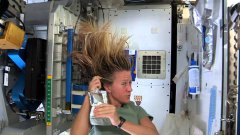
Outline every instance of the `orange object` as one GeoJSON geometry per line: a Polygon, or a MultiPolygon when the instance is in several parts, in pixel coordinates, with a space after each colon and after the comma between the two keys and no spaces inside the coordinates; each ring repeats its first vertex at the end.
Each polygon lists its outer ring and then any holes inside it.
{"type": "Polygon", "coordinates": [[[0,37],[0,49],[20,49],[24,40],[24,38],[25,32],[13,23],[11,22],[7,22],[6,27],[4,31],[3,36],[0,37]]]}

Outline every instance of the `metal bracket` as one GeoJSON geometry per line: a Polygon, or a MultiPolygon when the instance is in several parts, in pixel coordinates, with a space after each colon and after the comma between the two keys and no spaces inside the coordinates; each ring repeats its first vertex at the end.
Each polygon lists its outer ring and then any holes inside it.
{"type": "Polygon", "coordinates": [[[77,16],[80,14],[81,4],[80,5],[80,0],[69,0],[67,4],[65,6],[66,9],[72,13],[77,16]]]}

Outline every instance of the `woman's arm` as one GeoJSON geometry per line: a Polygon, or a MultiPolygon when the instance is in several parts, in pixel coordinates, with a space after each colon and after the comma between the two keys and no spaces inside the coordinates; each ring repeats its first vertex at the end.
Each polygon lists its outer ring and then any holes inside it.
{"type": "MultiPolygon", "coordinates": [[[[91,107],[90,106],[90,102],[88,94],[86,94],[83,105],[82,106],[75,120],[75,121],[72,126],[71,131],[71,135],[86,135],[88,134],[90,129],[90,125],[89,116],[91,107]]],[[[89,91],[101,88],[101,84],[100,80],[101,78],[100,76],[96,76],[90,81],[89,86],[89,91]]]]}
{"type": "MultiPolygon", "coordinates": [[[[125,121],[121,127],[121,129],[132,135],[159,135],[157,130],[155,126],[150,119],[146,116],[147,117],[143,117],[140,121],[140,125],[138,125],[128,121],[125,121]]],[[[121,121],[120,122],[119,116],[114,105],[108,104],[103,104],[96,106],[96,107],[94,111],[94,116],[97,117],[102,118],[100,117],[105,117],[109,118],[112,124],[112,125],[117,126],[119,125],[121,121]]]]}
{"type": "Polygon", "coordinates": [[[71,128],[71,135],[87,135],[90,129],[89,115],[90,109],[90,103],[88,94],[86,94],[83,105],[82,106],[73,124],[71,128]]]}
{"type": "Polygon", "coordinates": [[[132,123],[128,121],[124,122],[124,123],[121,128],[123,130],[127,132],[132,135],[159,135],[157,130],[155,126],[150,120],[147,116],[143,118],[140,121],[140,125],[137,125],[132,123]]]}

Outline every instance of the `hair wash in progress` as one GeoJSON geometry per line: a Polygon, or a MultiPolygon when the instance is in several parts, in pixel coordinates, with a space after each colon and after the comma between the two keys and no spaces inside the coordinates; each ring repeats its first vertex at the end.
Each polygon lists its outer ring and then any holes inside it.
{"type": "Polygon", "coordinates": [[[97,27],[96,23],[90,22],[81,22],[79,28],[79,38],[81,51],[75,52],[73,53],[73,57],[76,62],[80,64],[82,71],[83,74],[88,74],[85,76],[89,76],[91,78],[96,75],[106,78],[101,80],[105,83],[111,83],[112,78],[111,77],[114,72],[119,71],[126,70],[130,70],[131,68],[131,63],[130,63],[128,55],[126,55],[125,50],[125,46],[128,39],[128,37],[124,36],[118,36],[115,32],[114,34],[110,32],[110,24],[109,22],[105,24],[101,27],[97,27]]]}
{"type": "MultiPolygon", "coordinates": [[[[112,83],[113,78],[111,78],[114,72],[126,70],[131,70],[131,64],[128,57],[125,52],[125,45],[128,37],[124,36],[118,37],[116,33],[112,34],[110,31],[110,24],[109,22],[103,25],[102,27],[98,28],[95,23],[91,22],[81,22],[80,24],[79,33],[80,47],[82,50],[78,52],[73,52],[73,57],[76,62],[80,64],[83,73],[90,78],[97,75],[102,77],[101,82],[104,83],[112,83]]],[[[106,118],[95,118],[93,112],[94,108],[98,105],[103,103],[107,103],[107,92],[97,89],[95,90],[90,90],[88,93],[90,101],[92,107],[90,113],[90,121],[91,125],[111,125],[110,119],[106,118]]]]}

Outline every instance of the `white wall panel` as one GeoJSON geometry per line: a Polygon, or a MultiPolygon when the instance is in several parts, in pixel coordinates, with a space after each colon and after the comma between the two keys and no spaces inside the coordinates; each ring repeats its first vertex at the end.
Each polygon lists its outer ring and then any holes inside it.
{"type": "MultiPolygon", "coordinates": [[[[186,61],[187,54],[193,52],[197,52],[199,56],[199,65],[201,69],[201,93],[195,98],[188,97],[188,104],[187,104],[190,114],[190,119],[193,125],[202,130],[205,135],[212,135],[220,130],[221,118],[221,110],[222,90],[222,81],[223,77],[222,60],[223,56],[222,51],[222,38],[220,34],[220,24],[216,23],[218,25],[215,27],[217,32],[214,32],[214,36],[216,41],[214,52],[214,60],[212,68],[210,70],[203,67],[202,64],[202,59],[203,55],[202,48],[202,36],[192,24],[187,24],[186,29],[187,37],[183,47],[182,51],[178,53],[178,62],[177,66],[179,71],[183,69],[183,62],[186,67],[187,63],[186,61]],[[211,89],[216,88],[216,97],[211,99],[211,89]]],[[[186,84],[187,80],[180,80],[177,85],[176,108],[176,113],[180,113],[184,109],[182,105],[183,105],[183,92],[187,90],[186,84]]],[[[221,9],[217,9],[212,12],[217,12],[221,13],[221,9]]],[[[187,79],[188,74],[187,71],[183,78],[187,79]]],[[[183,24],[181,27],[185,27],[183,24]]],[[[218,16],[221,17],[221,15],[218,16]]],[[[177,28],[180,29],[180,27],[177,28]]]]}
{"type": "MultiPolygon", "coordinates": [[[[134,96],[142,96],[142,101],[140,105],[151,115],[155,118],[153,121],[159,131],[160,131],[166,116],[169,112],[170,94],[170,78],[171,56],[171,5],[158,5],[136,6],[136,5],[132,7],[130,6],[119,9],[109,9],[104,11],[106,21],[110,20],[112,24],[112,29],[118,33],[126,35],[131,36],[128,43],[130,50],[156,50],[162,50],[166,51],[166,77],[163,79],[154,79],[136,78],[132,85],[133,89],[131,100],[134,101],[134,96]]],[[[102,17],[100,12],[100,23],[102,23],[102,17]]]]}

